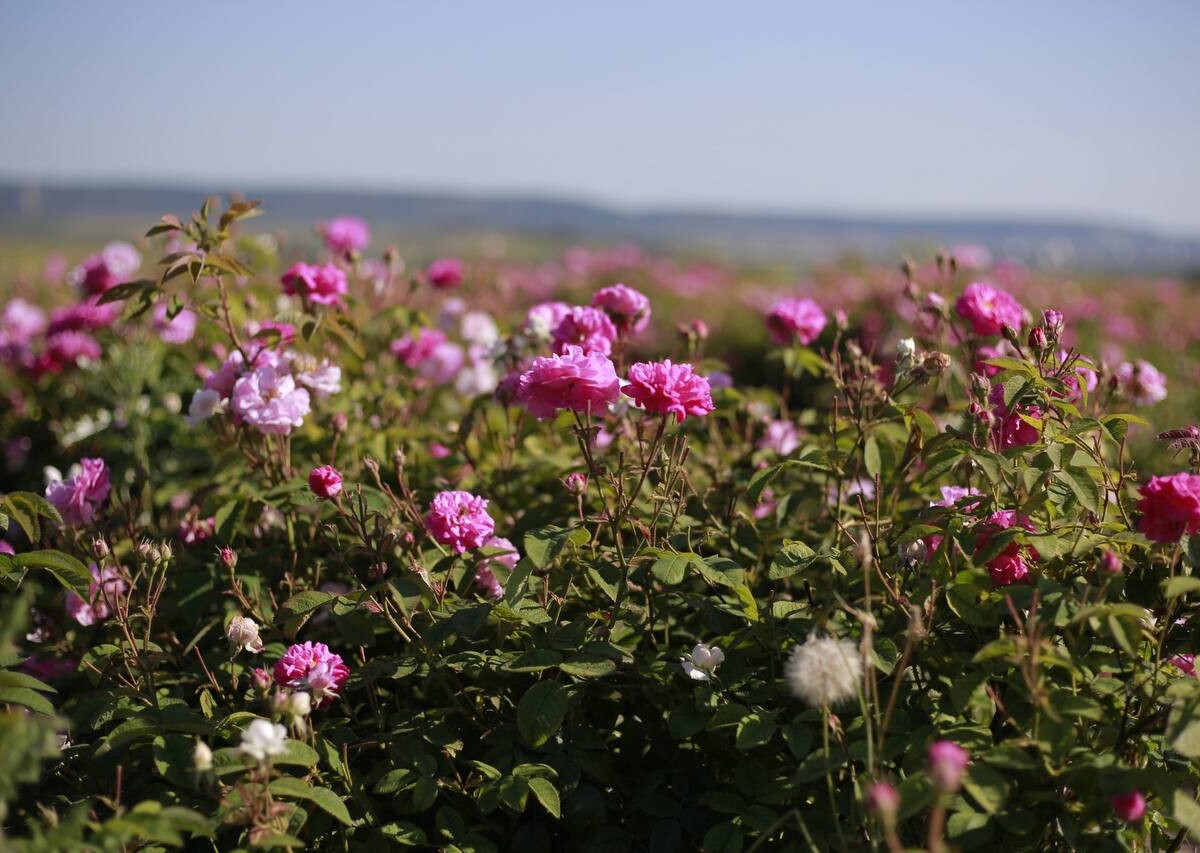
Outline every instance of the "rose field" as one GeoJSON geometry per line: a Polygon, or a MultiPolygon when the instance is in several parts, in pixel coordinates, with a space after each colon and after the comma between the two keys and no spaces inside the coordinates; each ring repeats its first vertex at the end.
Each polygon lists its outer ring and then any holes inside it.
{"type": "Polygon", "coordinates": [[[4,251],[0,278],[0,850],[431,849],[453,851],[1191,850],[1200,840],[1200,686],[1192,657],[1200,641],[1200,289],[1196,281],[1045,273],[968,246],[922,250],[882,266],[859,260],[800,270],[623,246],[389,246],[354,216],[322,222],[313,233],[274,231],[268,203],[211,200],[189,218],[166,216],[117,242],[4,251]]]}

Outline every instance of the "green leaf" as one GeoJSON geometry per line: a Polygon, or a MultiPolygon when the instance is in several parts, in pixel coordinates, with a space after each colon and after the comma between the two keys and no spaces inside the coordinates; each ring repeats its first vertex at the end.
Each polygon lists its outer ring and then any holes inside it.
{"type": "Polygon", "coordinates": [[[48,571],[67,589],[75,592],[86,600],[90,597],[90,586],[93,581],[92,575],[86,566],[70,555],[54,550],[40,550],[19,554],[12,558],[13,565],[22,568],[40,568],[48,571]]]}
{"type": "Polygon", "coordinates": [[[62,523],[61,516],[55,507],[42,496],[31,492],[12,492],[0,499],[0,515],[6,515],[18,524],[30,542],[38,542],[42,536],[40,518],[45,517],[58,524],[62,523]]]}
{"type": "Polygon", "coordinates": [[[1101,495],[1099,486],[1086,469],[1075,467],[1067,467],[1057,475],[1070,489],[1081,505],[1093,513],[1099,514],[1101,495]]]}
{"type": "Polygon", "coordinates": [[[1172,799],[1171,816],[1183,826],[1194,841],[1200,839],[1200,805],[1182,789],[1177,788],[1174,792],[1172,799]]]}
{"type": "Polygon", "coordinates": [[[278,796],[309,801],[345,825],[354,826],[355,822],[351,817],[343,801],[331,789],[312,786],[301,780],[290,777],[282,777],[271,782],[270,787],[271,794],[278,796]]]}
{"type": "Polygon", "coordinates": [[[530,561],[539,569],[544,569],[558,558],[566,546],[573,539],[572,534],[582,528],[565,528],[555,525],[551,525],[526,532],[524,539],[525,551],[530,561]]]}
{"type": "Polygon", "coordinates": [[[744,833],[740,826],[730,821],[719,824],[713,827],[705,834],[702,845],[703,853],[741,853],[744,843],[744,833]]]}
{"type": "Polygon", "coordinates": [[[768,713],[754,712],[744,717],[738,725],[735,741],[736,748],[741,751],[746,751],[763,745],[770,741],[778,727],[775,723],[775,719],[779,711],[768,713]]]}
{"type": "Polygon", "coordinates": [[[868,475],[873,481],[881,472],[881,459],[880,448],[877,440],[874,435],[870,435],[867,439],[864,446],[864,464],[868,475]]]}
{"type": "Polygon", "coordinates": [[[599,677],[610,674],[616,670],[617,666],[616,662],[607,657],[592,653],[584,653],[575,656],[559,665],[560,671],[567,674],[582,677],[599,677]]]}
{"type": "Polygon", "coordinates": [[[729,587],[737,587],[743,583],[744,575],[744,570],[728,558],[716,556],[700,559],[694,559],[689,562],[706,580],[717,585],[729,587]]]}
{"type": "Polygon", "coordinates": [[[669,554],[658,559],[651,565],[651,572],[655,578],[665,585],[674,585],[683,581],[686,574],[687,566],[692,559],[700,559],[696,554],[669,554]]]}
{"type": "Polygon", "coordinates": [[[549,814],[555,818],[561,818],[561,808],[559,794],[555,786],[550,780],[540,777],[532,777],[528,779],[529,789],[549,814]]]}
{"type": "Polygon", "coordinates": [[[44,692],[57,693],[56,689],[34,677],[24,673],[10,670],[0,670],[0,687],[21,687],[44,692]]]}
{"type": "Polygon", "coordinates": [[[0,703],[7,703],[20,705],[36,712],[50,716],[55,715],[55,710],[52,704],[37,691],[28,687],[14,686],[10,687],[0,686],[0,703]]]}
{"type": "Polygon", "coordinates": [[[337,596],[330,593],[313,590],[308,590],[296,594],[282,604],[279,616],[287,618],[307,613],[329,602],[337,596]]]}
{"type": "Polygon", "coordinates": [[[816,559],[817,555],[815,551],[807,545],[798,541],[788,540],[776,555],[769,568],[768,575],[769,579],[775,580],[790,576],[799,572],[806,568],[816,559]]]}
{"type": "Polygon", "coordinates": [[[1166,580],[1163,585],[1164,593],[1164,597],[1171,598],[1182,596],[1200,590],[1200,578],[1188,576],[1178,576],[1166,580]]]}
{"type": "Polygon", "coordinates": [[[976,762],[971,764],[964,779],[963,786],[985,812],[990,815],[994,814],[1002,808],[1011,793],[1012,785],[1008,778],[986,764],[976,762]]]}
{"type": "Polygon", "coordinates": [[[561,685],[552,681],[539,681],[525,692],[518,704],[517,711],[517,725],[520,736],[527,744],[535,748],[544,745],[560,728],[565,717],[568,705],[568,697],[566,689],[561,685]]]}

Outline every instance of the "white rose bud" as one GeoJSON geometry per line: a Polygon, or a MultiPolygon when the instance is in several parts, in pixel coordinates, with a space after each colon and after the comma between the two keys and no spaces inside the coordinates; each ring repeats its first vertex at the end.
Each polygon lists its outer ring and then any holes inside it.
{"type": "Polygon", "coordinates": [[[230,621],[226,634],[234,653],[241,649],[254,653],[261,652],[264,646],[259,634],[259,627],[255,621],[247,617],[239,616],[230,621]]]}

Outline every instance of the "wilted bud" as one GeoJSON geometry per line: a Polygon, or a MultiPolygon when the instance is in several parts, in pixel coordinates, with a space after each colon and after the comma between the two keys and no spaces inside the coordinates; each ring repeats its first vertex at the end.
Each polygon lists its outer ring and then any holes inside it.
{"type": "Polygon", "coordinates": [[[369,576],[371,580],[377,582],[383,580],[388,574],[389,568],[386,562],[380,561],[372,564],[369,568],[369,576]]]}
{"type": "Polygon", "coordinates": [[[905,259],[901,265],[901,269],[907,280],[911,282],[915,276],[916,266],[914,262],[910,259],[905,259]]]}
{"type": "Polygon", "coordinates": [[[576,495],[582,495],[587,491],[588,479],[586,475],[580,472],[576,472],[567,475],[563,480],[564,486],[569,494],[576,495]]]}
{"type": "Polygon", "coordinates": [[[972,396],[979,400],[987,400],[991,392],[991,383],[987,377],[978,373],[972,373],[970,379],[972,396]]]}
{"type": "Polygon", "coordinates": [[[896,374],[900,375],[911,370],[915,363],[917,349],[914,338],[906,338],[900,340],[897,345],[896,365],[896,374]]]}
{"type": "Polygon", "coordinates": [[[915,562],[923,563],[928,560],[929,550],[927,543],[922,539],[917,539],[904,546],[903,554],[906,558],[915,562]]]}
{"type": "Polygon", "coordinates": [[[946,353],[938,351],[925,353],[920,364],[924,370],[931,375],[939,375],[949,368],[951,364],[951,357],[946,353]]]}
{"type": "Polygon", "coordinates": [[[348,424],[348,419],[346,414],[342,412],[336,412],[331,419],[331,424],[335,433],[343,433],[346,431],[348,424]]]}
{"type": "Polygon", "coordinates": [[[202,741],[197,741],[193,751],[193,762],[194,768],[197,772],[204,773],[210,771],[213,766],[213,754],[209,746],[202,741]]]}
{"type": "Polygon", "coordinates": [[[108,543],[102,537],[95,537],[92,542],[92,549],[93,553],[98,560],[102,560],[110,554],[110,549],[108,543]]]}
{"type": "Polygon", "coordinates": [[[839,308],[835,310],[833,315],[836,327],[840,330],[843,331],[849,328],[849,321],[847,313],[843,309],[839,308]]]}
{"type": "Polygon", "coordinates": [[[243,616],[237,616],[229,624],[226,633],[231,646],[231,651],[235,654],[242,649],[255,653],[261,652],[264,647],[259,635],[259,627],[254,620],[243,616]]]}
{"type": "Polygon", "coordinates": [[[173,557],[173,552],[168,542],[164,541],[158,546],[159,559],[161,563],[168,563],[173,557]]]}
{"type": "Polygon", "coordinates": [[[1065,326],[1064,316],[1061,312],[1051,309],[1046,309],[1043,313],[1043,322],[1049,342],[1053,344],[1057,342],[1061,336],[1065,326]]]}
{"type": "Polygon", "coordinates": [[[1011,325],[1005,324],[1002,329],[1003,337],[1015,346],[1019,348],[1018,334],[1018,330],[1011,325]]]}
{"type": "Polygon", "coordinates": [[[160,556],[157,548],[153,543],[148,540],[142,540],[137,546],[136,551],[139,557],[143,562],[151,564],[158,563],[160,556]]]}

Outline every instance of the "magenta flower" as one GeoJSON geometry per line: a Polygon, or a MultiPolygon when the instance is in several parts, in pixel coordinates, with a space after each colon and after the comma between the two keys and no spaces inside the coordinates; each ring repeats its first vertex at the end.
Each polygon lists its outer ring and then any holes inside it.
{"type": "Polygon", "coordinates": [[[776,302],[766,314],[766,325],[772,339],[779,345],[787,345],[794,340],[806,346],[812,343],[820,334],[828,322],[824,312],[812,299],[806,298],[799,299],[789,298],[776,302]]]}
{"type": "Polygon", "coordinates": [[[1139,791],[1135,790],[1129,792],[1116,795],[1111,798],[1111,802],[1114,812],[1119,819],[1128,823],[1136,822],[1142,818],[1146,809],[1146,801],[1144,795],[1139,791]]]}
{"type": "Polygon", "coordinates": [[[1167,396],[1166,377],[1151,364],[1142,359],[1135,363],[1125,362],[1118,366],[1114,375],[1118,389],[1122,395],[1132,402],[1139,405],[1150,405],[1161,401],[1167,396]]]}
{"type": "Polygon", "coordinates": [[[494,535],[495,523],[487,512],[488,500],[465,491],[442,491],[434,497],[425,519],[426,528],[438,543],[451,546],[458,554],[481,547],[494,535]]]}
{"type": "Polygon", "coordinates": [[[868,787],[865,799],[868,812],[878,817],[886,823],[894,822],[900,803],[900,796],[896,788],[886,782],[874,782],[868,787]]]}
{"type": "Polygon", "coordinates": [[[1195,665],[1195,656],[1190,654],[1179,654],[1168,659],[1167,663],[1180,671],[1189,677],[1196,678],[1197,676],[1195,665]]]}
{"type": "Polygon", "coordinates": [[[1142,515],[1137,528],[1151,540],[1158,542],[1176,542],[1186,533],[1192,536],[1200,531],[1200,475],[1182,472],[1168,476],[1154,476],[1138,490],[1142,496],[1137,506],[1142,515]]]}
{"type": "Polygon", "coordinates": [[[782,420],[772,420],[767,423],[763,437],[759,440],[756,446],[760,449],[770,450],[780,455],[788,455],[800,445],[799,433],[793,422],[782,420]]]}
{"type": "Polygon", "coordinates": [[[447,290],[455,288],[462,284],[465,276],[465,267],[461,260],[453,258],[441,258],[430,263],[426,270],[426,275],[431,285],[440,290],[447,290]]]}
{"type": "Polygon", "coordinates": [[[238,378],[234,386],[231,397],[231,407],[234,413],[242,418],[261,433],[271,435],[288,435],[294,428],[302,426],[304,417],[310,412],[310,395],[306,389],[297,387],[294,377],[275,367],[268,366],[259,368],[238,378]]]}
{"type": "Polygon", "coordinates": [[[512,572],[519,560],[519,553],[511,541],[502,537],[492,536],[483,546],[496,549],[502,549],[502,553],[498,553],[488,558],[488,562],[500,564],[512,572]]]}
{"type": "Polygon", "coordinates": [[[342,306],[342,296],[348,292],[348,284],[345,273],[333,264],[312,265],[305,263],[296,263],[282,277],[284,293],[301,296],[311,303],[326,306],[342,306]]]}
{"type": "MultiPolygon", "coordinates": [[[[961,500],[968,497],[982,497],[982,492],[970,487],[950,486],[943,486],[939,488],[943,500],[930,503],[933,506],[952,508],[961,500]]],[[[964,506],[964,509],[970,510],[977,506],[979,502],[975,501],[964,506]]]]}
{"type": "Polygon", "coordinates": [[[308,480],[308,484],[311,492],[320,499],[330,499],[340,493],[343,484],[342,475],[331,464],[312,468],[308,480]]]}
{"type": "Polygon", "coordinates": [[[617,336],[617,329],[606,313],[596,308],[576,306],[571,308],[553,330],[552,337],[554,353],[563,354],[567,346],[578,346],[586,353],[596,352],[606,356],[611,354],[613,344],[617,336]]]}
{"type": "Polygon", "coordinates": [[[102,355],[102,350],[98,342],[89,334],[78,331],[62,331],[51,334],[47,339],[44,350],[38,358],[35,369],[38,374],[62,372],[65,368],[78,366],[82,360],[98,361],[102,355]]]}
{"type": "Polygon", "coordinates": [[[188,342],[193,337],[197,323],[197,315],[189,309],[184,308],[172,319],[167,318],[168,306],[167,301],[160,301],[154,310],[154,327],[161,340],[169,344],[180,345],[188,342]]]}
{"type": "Polygon", "coordinates": [[[940,740],[931,744],[928,753],[928,765],[930,778],[939,790],[950,793],[957,791],[960,787],[970,760],[969,753],[956,743],[946,740],[940,740]]]}
{"type": "Polygon", "coordinates": [[[183,519],[179,525],[178,536],[181,542],[187,547],[207,541],[215,535],[216,529],[215,517],[202,518],[190,516],[183,519]]]}
{"type": "Polygon", "coordinates": [[[80,461],[80,472],[68,480],[54,482],[47,486],[45,493],[47,499],[58,511],[67,524],[78,526],[90,523],[95,516],[97,507],[105,501],[110,491],[110,481],[108,469],[104,461],[98,458],[85,458],[80,461]]]}
{"type": "Polygon", "coordinates": [[[956,303],[956,311],[959,316],[969,321],[975,334],[986,336],[997,336],[1002,334],[1006,325],[1018,330],[1023,322],[1024,309],[1009,293],[986,282],[975,282],[968,285],[956,303]]]}
{"type": "Polygon", "coordinates": [[[1116,552],[1107,550],[1102,553],[1100,560],[1100,566],[1103,571],[1110,574],[1117,574],[1121,572],[1123,566],[1121,558],[1116,552]]]}
{"type": "Polygon", "coordinates": [[[347,254],[364,249],[370,242],[370,231],[366,223],[361,219],[354,217],[340,217],[331,220],[321,228],[322,237],[327,248],[331,251],[338,254],[347,254]]]}
{"type": "Polygon", "coordinates": [[[348,678],[349,670],[340,656],[334,653],[323,643],[306,642],[292,645],[274,666],[274,679],[280,686],[310,691],[318,703],[318,709],[329,704],[348,678]]]}
{"type": "Polygon", "coordinates": [[[498,600],[504,596],[504,588],[499,582],[489,565],[483,564],[477,568],[474,578],[475,583],[487,598],[494,600],[498,600]]]}
{"type": "Polygon", "coordinates": [[[679,424],[688,416],[698,417],[706,415],[715,408],[707,378],[694,374],[691,364],[673,364],[669,359],[661,362],[635,363],[629,369],[629,381],[621,390],[649,412],[660,414],[674,414],[679,424]]]}
{"type": "MultiPolygon", "coordinates": [[[[1021,545],[1014,541],[1009,543],[1002,551],[987,563],[990,578],[996,586],[1007,586],[1022,581],[1028,574],[1030,561],[1040,561],[1040,555],[1033,546],[1021,545]]],[[[976,553],[983,551],[993,536],[1001,530],[1019,526],[1030,532],[1035,531],[1030,521],[1013,510],[1000,510],[988,517],[981,525],[976,544],[976,553]]]]}
{"type": "Polygon", "coordinates": [[[1022,415],[1037,420],[1042,419],[1043,413],[1039,406],[1016,406],[1010,410],[1004,404],[1004,390],[1002,385],[994,385],[989,395],[989,401],[994,405],[993,414],[995,419],[992,433],[1001,450],[1021,446],[1026,446],[1037,443],[1041,437],[1037,427],[1027,421],[1022,415]]]}
{"type": "Polygon", "coordinates": [[[48,323],[47,315],[42,309],[20,298],[14,298],[6,303],[0,315],[0,349],[7,347],[24,347],[30,344],[34,338],[46,330],[48,323]]]}
{"type": "Polygon", "coordinates": [[[411,332],[405,337],[394,340],[390,346],[391,353],[411,369],[415,369],[433,356],[436,349],[447,340],[445,334],[439,330],[427,328],[420,328],[411,332]]]}
{"type": "Polygon", "coordinates": [[[538,338],[549,339],[558,325],[571,310],[571,306],[563,302],[557,301],[540,303],[530,308],[526,315],[525,326],[526,333],[538,338]]]}
{"type": "Polygon", "coordinates": [[[115,567],[106,567],[101,573],[93,562],[88,566],[93,579],[89,585],[88,599],[86,601],[73,591],[67,593],[65,604],[68,614],[79,624],[86,627],[108,618],[115,609],[118,597],[126,591],[128,587],[126,582],[115,567]]]}
{"type": "Polygon", "coordinates": [[[651,313],[650,301],[644,294],[621,283],[600,289],[591,300],[591,307],[603,310],[615,325],[618,333],[625,336],[642,332],[648,325],[651,313]]]}
{"type": "Polygon", "coordinates": [[[113,287],[130,279],[137,271],[141,264],[141,254],[132,246],[121,241],[107,244],[100,253],[88,257],[69,273],[68,281],[92,297],[101,294],[113,287]]]}
{"type": "Polygon", "coordinates": [[[536,358],[530,368],[520,376],[515,398],[532,414],[539,419],[551,418],[564,408],[581,413],[600,410],[619,399],[620,385],[612,360],[598,352],[586,353],[579,347],[567,346],[562,354],[536,358]]]}

